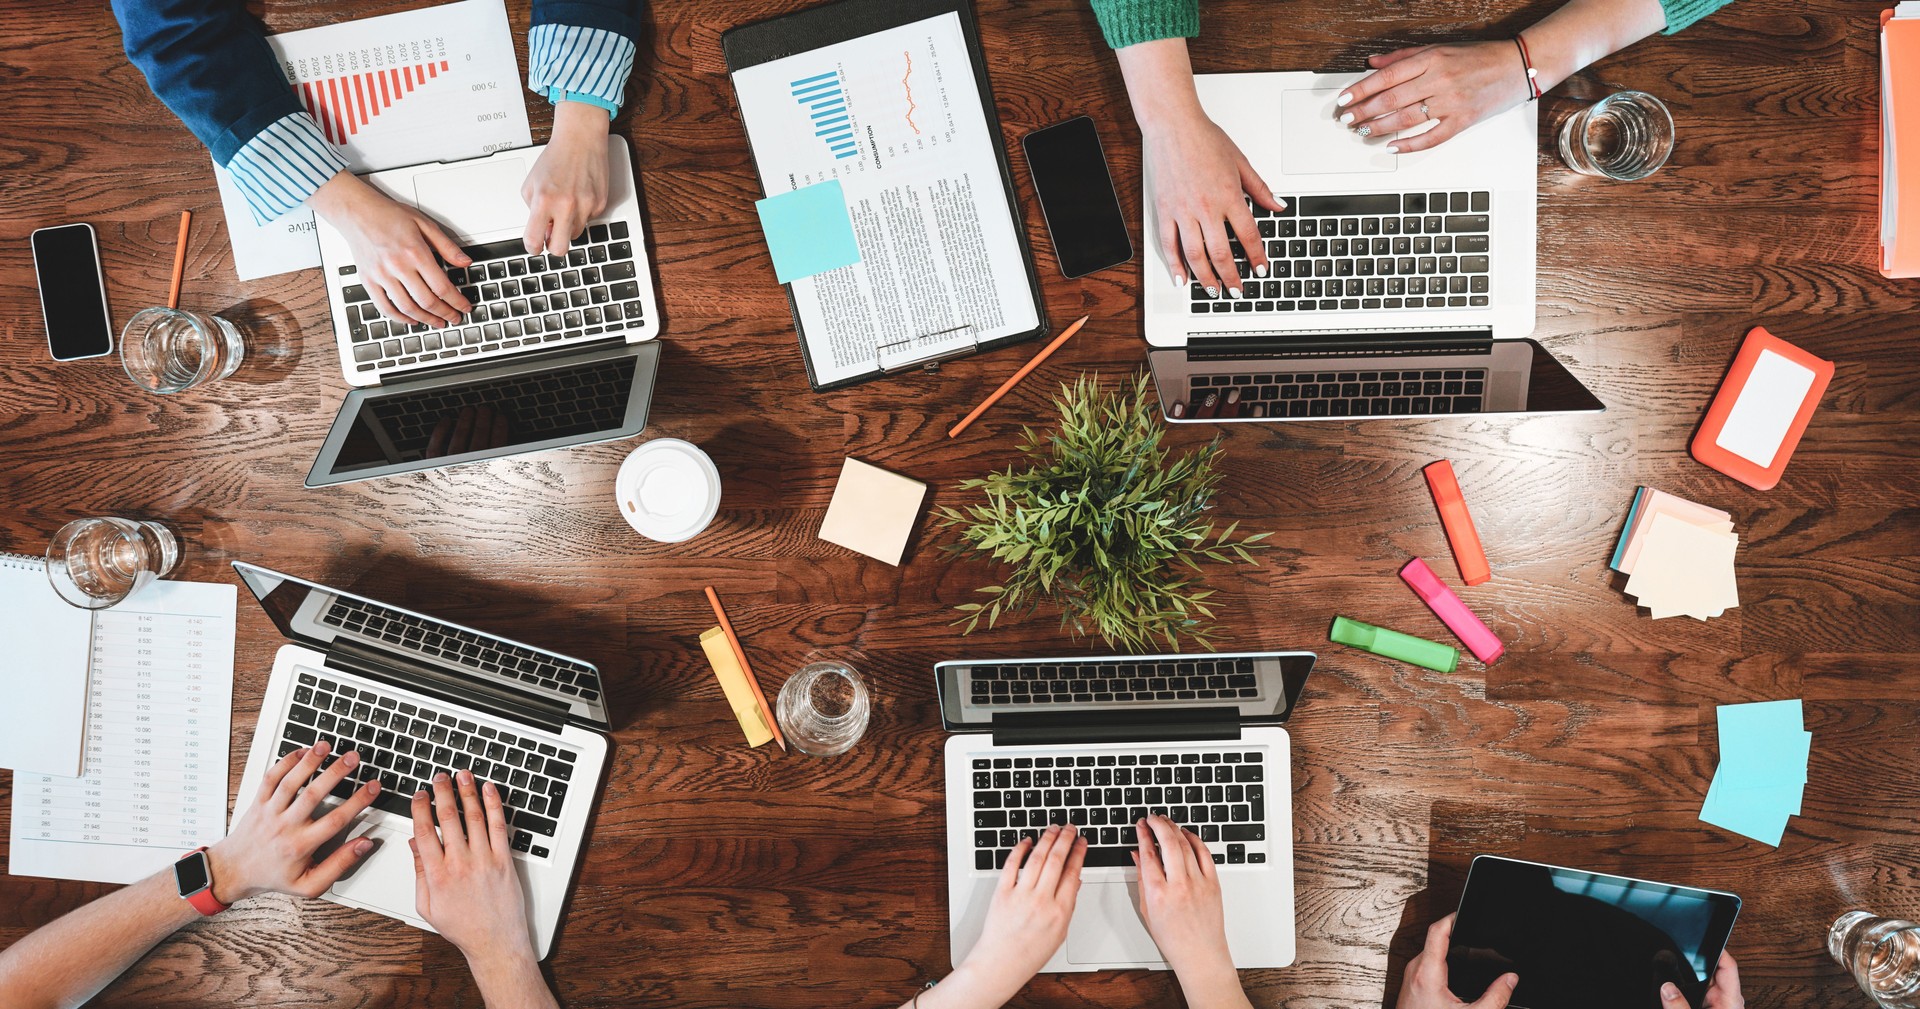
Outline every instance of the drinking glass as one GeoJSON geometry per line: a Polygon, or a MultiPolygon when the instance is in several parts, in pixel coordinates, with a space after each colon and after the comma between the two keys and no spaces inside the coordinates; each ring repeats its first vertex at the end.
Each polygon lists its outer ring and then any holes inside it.
{"type": "Polygon", "coordinates": [[[1570,114],[1560,126],[1558,144],[1560,156],[1568,167],[1578,173],[1631,182],[1649,176],[1666,163],[1674,148],[1674,124],[1669,110],[1658,98],[1640,91],[1618,91],[1570,114]]]}
{"type": "Polygon", "coordinates": [[[142,310],[131,318],[121,334],[121,358],[126,373],[140,387],[156,394],[174,394],[230,376],[239,367],[245,353],[240,331],[230,322],[217,316],[181,309],[155,307],[142,310]]]}
{"type": "Polygon", "coordinates": [[[180,561],[179,541],[172,531],[156,522],[101,516],[71,521],[55,533],[46,555],[47,574],[56,593],[69,604],[86,609],[110,608],[174,569],[180,561]]]}
{"type": "Polygon", "coordinates": [[[1883,1009],[1920,1009],[1920,926],[1910,921],[1875,916],[1865,911],[1852,911],[1841,916],[1830,929],[1828,947],[1831,956],[1851,973],[1862,989],[1883,1009]]]}
{"type": "Polygon", "coordinates": [[[802,752],[817,756],[831,756],[846,752],[863,737],[870,717],[869,695],[859,674],[849,666],[836,662],[816,662],[804,666],[783,684],[776,701],[776,717],[789,743],[802,752]]]}

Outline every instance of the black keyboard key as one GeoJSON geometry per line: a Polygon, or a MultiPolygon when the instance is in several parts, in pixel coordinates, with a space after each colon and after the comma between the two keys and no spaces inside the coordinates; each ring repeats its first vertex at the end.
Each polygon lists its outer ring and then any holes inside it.
{"type": "Polygon", "coordinates": [[[1084,865],[1095,867],[1124,867],[1133,865],[1132,853],[1134,849],[1127,847],[1108,847],[1103,845],[1089,848],[1086,855],[1084,865]]]}
{"type": "Polygon", "coordinates": [[[1445,231],[1449,233],[1476,232],[1487,232],[1489,228],[1489,219],[1487,215],[1470,215],[1454,215],[1445,217],[1445,231]]]}
{"type": "Polygon", "coordinates": [[[1396,215],[1401,213],[1401,198],[1399,194],[1368,194],[1354,195],[1303,196],[1299,200],[1299,212],[1302,216],[1325,217],[1335,217],[1347,215],[1396,215]]]}
{"type": "Polygon", "coordinates": [[[1224,841],[1233,842],[1265,841],[1265,823],[1231,823],[1221,826],[1221,836],[1224,841]]]}
{"type": "Polygon", "coordinates": [[[549,836],[554,836],[557,830],[557,824],[555,820],[537,815],[525,810],[520,810],[513,813],[512,822],[514,826],[549,836]]]}
{"type": "MultiPolygon", "coordinates": [[[[287,740],[291,740],[299,746],[310,746],[317,740],[317,734],[314,729],[303,725],[289,724],[284,727],[284,734],[287,740]]],[[[281,755],[291,751],[295,746],[283,746],[281,755]]]]}

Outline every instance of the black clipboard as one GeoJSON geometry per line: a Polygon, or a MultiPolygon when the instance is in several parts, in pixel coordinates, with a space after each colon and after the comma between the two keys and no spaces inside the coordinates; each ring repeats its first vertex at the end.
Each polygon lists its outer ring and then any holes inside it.
{"type": "MultiPolygon", "coordinates": [[[[729,73],[949,13],[958,14],[978,93],[990,132],[998,140],[1001,129],[970,0],[840,0],[734,28],[721,34],[722,49],[729,73]]],[[[939,361],[1029,340],[1048,331],[1047,318],[1026,228],[1003,143],[996,143],[994,151],[1038,324],[1033,330],[976,342],[970,349],[922,361],[913,361],[898,369],[877,368],[874,372],[822,385],[817,379],[790,285],[785,285],[809,385],[815,392],[824,392],[931,365],[939,361]]],[[[755,169],[765,191],[764,179],[756,162],[755,169]]]]}

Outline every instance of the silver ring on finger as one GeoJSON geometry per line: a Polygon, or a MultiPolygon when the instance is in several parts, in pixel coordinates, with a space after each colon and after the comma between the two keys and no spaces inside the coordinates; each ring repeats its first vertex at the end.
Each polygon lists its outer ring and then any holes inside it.
{"type": "Polygon", "coordinates": [[[1428,103],[1424,101],[1419,104],[1418,109],[1424,119],[1432,119],[1428,103]]]}

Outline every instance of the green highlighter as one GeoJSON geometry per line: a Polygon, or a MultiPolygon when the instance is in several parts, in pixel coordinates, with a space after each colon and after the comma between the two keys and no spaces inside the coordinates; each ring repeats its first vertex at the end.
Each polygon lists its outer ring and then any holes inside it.
{"type": "Polygon", "coordinates": [[[1450,646],[1357,621],[1341,616],[1335,616],[1329,638],[1335,642],[1364,650],[1375,654],[1446,673],[1455,672],[1460,656],[1459,650],[1450,646]]]}

